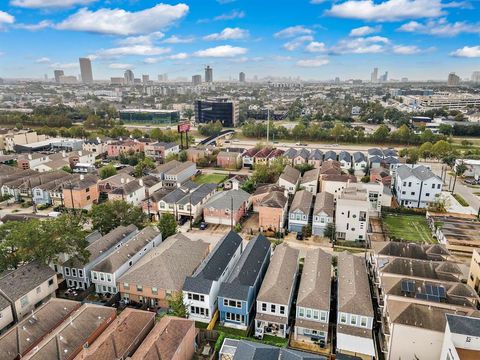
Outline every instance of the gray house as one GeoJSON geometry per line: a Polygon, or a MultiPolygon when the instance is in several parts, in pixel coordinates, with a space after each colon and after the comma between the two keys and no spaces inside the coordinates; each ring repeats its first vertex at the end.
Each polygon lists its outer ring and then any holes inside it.
{"type": "Polygon", "coordinates": [[[289,211],[288,222],[288,230],[292,232],[301,232],[303,227],[309,224],[310,220],[311,208],[312,210],[313,194],[306,190],[301,190],[296,193],[294,197],[289,211]]]}

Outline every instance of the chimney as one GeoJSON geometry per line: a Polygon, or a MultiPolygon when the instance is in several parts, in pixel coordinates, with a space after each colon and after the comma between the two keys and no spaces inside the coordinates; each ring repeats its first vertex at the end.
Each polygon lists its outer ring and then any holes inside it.
{"type": "Polygon", "coordinates": [[[80,174],[80,180],[84,180],[85,178],[84,174],[80,174]]]}
{"type": "Polygon", "coordinates": [[[31,160],[32,160],[32,155],[30,152],[28,155],[28,159],[31,160]]]}
{"type": "Polygon", "coordinates": [[[62,157],[66,157],[66,150],[62,150],[62,157]]]}
{"type": "Polygon", "coordinates": [[[143,179],[139,179],[138,182],[139,180],[139,185],[141,186],[145,186],[144,185],[143,179]]]}
{"type": "Polygon", "coordinates": [[[123,177],[119,180],[121,180],[121,184],[124,184],[125,183],[125,179],[123,177]]]}

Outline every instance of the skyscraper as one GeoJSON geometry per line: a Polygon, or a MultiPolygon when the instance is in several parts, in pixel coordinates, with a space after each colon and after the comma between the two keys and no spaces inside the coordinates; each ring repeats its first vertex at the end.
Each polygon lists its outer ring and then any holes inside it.
{"type": "Polygon", "coordinates": [[[81,79],[83,83],[93,83],[93,75],[92,71],[91,60],[88,58],[79,58],[80,67],[81,73],[81,79]]]}
{"type": "Polygon", "coordinates": [[[148,84],[150,80],[149,79],[149,75],[147,74],[143,74],[142,77],[142,82],[144,85],[148,84]]]}
{"type": "Polygon", "coordinates": [[[192,78],[192,84],[195,86],[200,85],[202,81],[201,75],[193,75],[192,78]]]}
{"type": "Polygon", "coordinates": [[[134,83],[134,74],[132,70],[128,69],[124,72],[124,74],[125,84],[130,85],[134,83]]]}
{"type": "Polygon", "coordinates": [[[213,82],[213,69],[209,66],[208,65],[205,69],[205,82],[209,83],[213,82]]]}
{"type": "Polygon", "coordinates": [[[472,74],[471,78],[472,82],[477,84],[480,83],[480,71],[474,71],[472,74]]]}
{"type": "Polygon", "coordinates": [[[64,71],[62,70],[54,70],[54,75],[55,81],[56,83],[60,83],[60,77],[64,75],[64,71]]]}
{"type": "Polygon", "coordinates": [[[448,76],[447,85],[450,86],[458,86],[460,83],[460,77],[458,76],[453,72],[451,72],[448,76]]]}
{"type": "Polygon", "coordinates": [[[388,82],[388,71],[387,71],[381,76],[380,77],[380,82],[388,82]]]}
{"type": "Polygon", "coordinates": [[[378,68],[374,68],[373,72],[371,74],[371,82],[373,83],[377,83],[378,79],[378,68]]]}
{"type": "Polygon", "coordinates": [[[246,77],[244,72],[240,72],[239,75],[239,82],[243,83],[246,82],[246,77]]]}

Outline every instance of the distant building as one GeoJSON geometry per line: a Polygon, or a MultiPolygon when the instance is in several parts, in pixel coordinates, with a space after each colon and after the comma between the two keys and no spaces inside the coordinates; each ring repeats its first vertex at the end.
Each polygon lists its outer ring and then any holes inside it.
{"type": "Polygon", "coordinates": [[[142,83],[145,85],[149,83],[150,82],[149,75],[144,74],[143,76],[142,74],[142,83]]]}
{"type": "Polygon", "coordinates": [[[244,83],[246,82],[246,76],[244,72],[240,72],[239,75],[239,82],[244,83]]]}
{"type": "Polygon", "coordinates": [[[458,86],[460,83],[460,77],[458,76],[453,72],[448,75],[447,85],[450,86],[458,86]]]}
{"type": "Polygon", "coordinates": [[[125,84],[132,85],[130,84],[134,84],[134,75],[133,71],[128,69],[124,72],[124,76],[125,84]]]}
{"type": "Polygon", "coordinates": [[[213,81],[213,69],[209,66],[208,65],[205,69],[205,82],[210,83],[214,82],[213,81]]]}
{"type": "Polygon", "coordinates": [[[472,74],[471,78],[472,82],[476,83],[476,84],[480,83],[480,71],[474,71],[472,74]]]}
{"type": "Polygon", "coordinates": [[[216,99],[200,100],[195,101],[195,121],[198,123],[206,123],[220,121],[224,127],[233,127],[237,125],[239,118],[239,107],[238,102],[227,98],[214,98],[216,99]]]}
{"type": "Polygon", "coordinates": [[[378,68],[374,68],[373,72],[371,74],[371,82],[374,83],[378,82],[378,68]]]}
{"type": "Polygon", "coordinates": [[[79,58],[79,61],[81,73],[81,79],[83,83],[93,83],[93,75],[92,71],[91,60],[88,58],[79,58]]]}
{"type": "Polygon", "coordinates": [[[56,83],[60,83],[60,77],[64,75],[64,71],[62,70],[54,70],[54,75],[55,81],[56,83]]]}
{"type": "Polygon", "coordinates": [[[201,75],[193,75],[192,78],[192,84],[195,86],[200,85],[202,81],[201,75]]]}
{"type": "Polygon", "coordinates": [[[180,114],[179,111],[170,110],[148,109],[124,109],[119,111],[119,116],[121,121],[128,122],[146,123],[161,124],[173,124],[178,122],[180,118],[180,114]]]}
{"type": "Polygon", "coordinates": [[[59,78],[59,82],[62,84],[73,84],[77,83],[77,79],[78,80],[76,76],[72,76],[62,75],[59,78]]]}
{"type": "Polygon", "coordinates": [[[125,82],[125,78],[123,77],[111,77],[110,82],[113,85],[123,85],[125,82]]]}

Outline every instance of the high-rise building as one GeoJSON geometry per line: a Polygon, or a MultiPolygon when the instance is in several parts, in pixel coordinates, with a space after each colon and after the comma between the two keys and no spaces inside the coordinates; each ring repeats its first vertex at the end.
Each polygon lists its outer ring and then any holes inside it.
{"type": "Polygon", "coordinates": [[[208,65],[205,69],[205,82],[209,83],[213,82],[213,69],[209,66],[208,65]]]}
{"type": "Polygon", "coordinates": [[[224,127],[234,127],[238,123],[239,115],[239,105],[237,101],[233,101],[228,98],[213,98],[215,99],[199,100],[195,101],[195,119],[197,123],[206,123],[220,121],[224,127]]]}
{"type": "Polygon", "coordinates": [[[339,77],[335,77],[334,82],[335,84],[339,84],[340,82],[340,78],[339,77]]]}
{"type": "Polygon", "coordinates": [[[62,70],[54,70],[54,75],[55,81],[56,83],[60,83],[60,77],[64,75],[64,71],[62,70]]]}
{"type": "Polygon", "coordinates": [[[382,75],[381,75],[379,80],[381,81],[379,82],[388,82],[388,71],[387,71],[382,75]]]}
{"type": "Polygon", "coordinates": [[[447,85],[450,86],[458,86],[460,83],[460,77],[458,76],[453,72],[451,72],[448,76],[447,85]]]}
{"type": "Polygon", "coordinates": [[[471,78],[472,82],[477,84],[480,83],[480,71],[474,71],[472,74],[471,78]]]}
{"type": "Polygon", "coordinates": [[[93,75],[92,71],[91,60],[88,58],[79,58],[80,67],[81,73],[81,79],[83,83],[93,83],[93,75]]]}
{"type": "Polygon", "coordinates": [[[142,76],[142,82],[144,85],[148,84],[150,80],[149,79],[149,75],[145,74],[143,75],[142,76]]]}
{"type": "Polygon", "coordinates": [[[76,76],[71,76],[61,75],[59,78],[59,82],[63,84],[73,84],[77,83],[78,80],[76,76]]]}
{"type": "Polygon", "coordinates": [[[124,72],[124,74],[125,84],[129,85],[134,84],[134,74],[132,70],[128,69],[124,72]]]}
{"type": "Polygon", "coordinates": [[[192,78],[192,84],[195,86],[200,85],[202,81],[201,75],[193,75],[192,78]]]}
{"type": "Polygon", "coordinates": [[[373,72],[371,74],[371,82],[373,83],[377,83],[378,79],[378,68],[374,68],[373,72]]]}
{"type": "Polygon", "coordinates": [[[246,82],[246,77],[244,72],[240,72],[239,75],[239,82],[244,83],[246,82]]]}
{"type": "Polygon", "coordinates": [[[401,80],[401,82],[408,82],[408,78],[406,77],[402,77],[401,80]]]}

